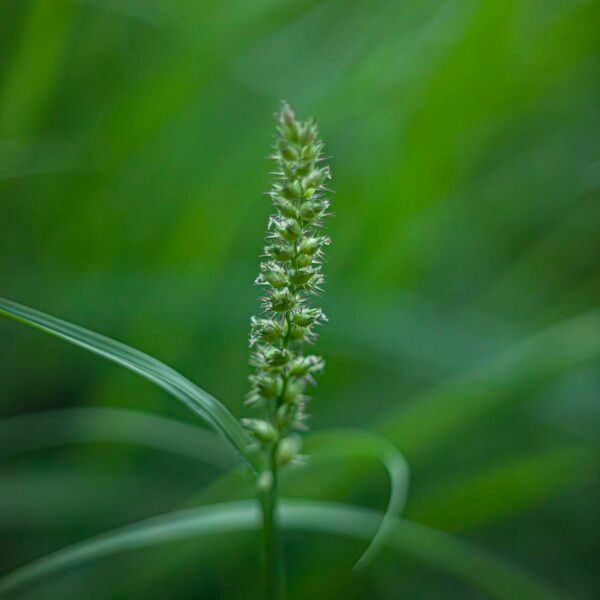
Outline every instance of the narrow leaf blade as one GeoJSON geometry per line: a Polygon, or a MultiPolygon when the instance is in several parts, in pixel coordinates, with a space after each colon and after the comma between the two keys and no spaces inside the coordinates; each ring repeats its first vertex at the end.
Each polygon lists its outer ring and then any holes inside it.
{"type": "Polygon", "coordinates": [[[206,429],[165,417],[141,411],[119,408],[97,407],[59,409],[13,416],[0,420],[0,457],[10,457],[23,453],[74,444],[100,442],[129,444],[172,453],[223,468],[230,468],[234,466],[239,455],[231,450],[230,446],[222,444],[220,437],[206,429]]]}
{"type": "MultiPolygon", "coordinates": [[[[229,532],[258,529],[261,523],[260,513],[256,501],[247,500],[200,507],[154,517],[72,545],[22,567],[0,579],[0,595],[6,595],[43,578],[86,563],[126,551],[148,547],[168,542],[229,532]]],[[[448,534],[407,521],[394,518],[391,536],[386,540],[386,545],[466,580],[496,597],[521,599],[554,599],[560,597],[546,582],[490,553],[471,545],[448,534]]],[[[383,516],[374,510],[334,503],[296,500],[284,500],[281,506],[281,521],[285,528],[325,532],[366,540],[371,539],[383,516]]]]}
{"type": "Polygon", "coordinates": [[[384,544],[392,526],[393,518],[400,515],[405,505],[409,486],[409,467],[405,459],[395,446],[384,437],[378,434],[357,429],[333,429],[313,434],[307,438],[305,448],[312,458],[319,460],[346,460],[367,457],[378,461],[386,468],[390,481],[390,493],[387,508],[379,527],[364,553],[356,563],[355,567],[363,567],[367,566],[384,544]]]}
{"type": "Polygon", "coordinates": [[[217,431],[223,435],[252,467],[254,459],[248,450],[250,440],[237,419],[230,413],[228,409],[211,395],[163,363],[138,350],[132,348],[122,343],[31,308],[16,303],[0,297],[0,314],[7,317],[40,330],[89,351],[130,370],[157,385],[184,404],[207,422],[217,431]]]}

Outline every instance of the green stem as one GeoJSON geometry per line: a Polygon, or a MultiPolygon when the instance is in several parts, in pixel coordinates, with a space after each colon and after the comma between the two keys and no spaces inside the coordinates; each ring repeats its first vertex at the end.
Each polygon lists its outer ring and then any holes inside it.
{"type": "Polygon", "coordinates": [[[276,460],[277,444],[273,444],[269,456],[269,463],[268,470],[263,475],[260,497],[263,519],[262,542],[262,576],[263,596],[264,600],[281,600],[284,596],[284,587],[283,576],[284,570],[281,551],[279,544],[277,516],[278,492],[278,472],[276,460]]]}
{"type": "MultiPolygon", "coordinates": [[[[277,458],[278,441],[271,445],[266,457],[267,467],[259,483],[261,508],[263,517],[262,546],[262,583],[264,600],[282,600],[285,596],[285,570],[282,551],[280,546],[277,519],[277,509],[279,489],[279,480],[277,458]]],[[[277,427],[276,420],[276,413],[283,399],[288,381],[288,377],[284,377],[281,395],[274,402],[269,404],[269,418],[271,423],[277,427]]],[[[282,326],[287,325],[287,332],[281,343],[281,348],[287,348],[289,344],[291,324],[289,318],[289,310],[282,315],[282,326]]]]}

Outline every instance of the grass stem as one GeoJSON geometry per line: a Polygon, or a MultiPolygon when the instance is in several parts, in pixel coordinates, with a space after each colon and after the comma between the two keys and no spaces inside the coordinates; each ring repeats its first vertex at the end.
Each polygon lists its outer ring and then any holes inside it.
{"type": "Polygon", "coordinates": [[[262,554],[262,576],[263,598],[267,600],[281,600],[285,597],[284,584],[284,570],[282,550],[279,541],[277,517],[277,509],[279,488],[278,467],[276,457],[278,444],[274,443],[269,454],[269,461],[268,470],[261,484],[262,492],[260,496],[263,519],[262,542],[263,549],[262,554]]]}

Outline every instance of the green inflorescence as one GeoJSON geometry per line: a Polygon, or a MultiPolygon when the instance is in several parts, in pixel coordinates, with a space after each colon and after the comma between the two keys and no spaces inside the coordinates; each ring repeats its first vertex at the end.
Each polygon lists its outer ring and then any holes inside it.
{"type": "Polygon", "coordinates": [[[321,291],[323,250],[331,241],[322,232],[323,219],[330,213],[325,182],[331,177],[329,167],[323,165],[323,144],[318,138],[318,128],[314,121],[299,122],[291,108],[284,103],[278,117],[278,137],[273,158],[278,166],[270,193],[275,212],[269,219],[267,239],[257,283],[265,289],[265,294],[261,299],[262,315],[251,319],[250,346],[252,350],[251,362],[254,372],[250,377],[251,387],[245,403],[263,411],[263,419],[244,419],[243,423],[261,445],[276,446],[276,464],[283,465],[298,458],[302,442],[297,432],[306,429],[307,386],[315,383],[314,376],[324,368],[322,357],[304,353],[305,344],[315,342],[317,326],[327,319],[322,310],[310,305],[310,299],[321,291]]]}

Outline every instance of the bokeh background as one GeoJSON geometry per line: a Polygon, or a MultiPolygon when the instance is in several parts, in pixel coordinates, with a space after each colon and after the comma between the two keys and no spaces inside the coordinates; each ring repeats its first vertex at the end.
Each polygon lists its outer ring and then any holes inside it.
{"type": "MultiPolygon", "coordinates": [[[[0,5],[0,294],[124,341],[164,360],[209,390],[239,416],[247,386],[247,332],[259,291],[253,285],[270,205],[266,197],[275,112],[282,98],[319,120],[333,169],[335,194],[324,306],[330,318],[318,344],[328,363],[312,403],[313,429],[350,425],[384,433],[404,453],[413,470],[406,517],[453,534],[545,578],[564,593],[585,598],[598,597],[598,445],[599,424],[598,201],[600,182],[600,4],[584,0],[71,0],[4,0],[0,5]]],[[[42,334],[5,320],[0,323],[0,568],[5,572],[65,545],[122,524],[185,506],[222,471],[179,456],[121,441],[44,445],[38,437],[94,425],[93,413],[40,411],[117,407],[151,412],[196,424],[194,416],[168,396],[128,372],[42,334]]],[[[200,542],[189,541],[131,553],[74,570],[24,592],[27,598],[252,598],[258,591],[256,535],[247,533],[200,542]]],[[[483,592],[411,557],[385,552],[366,573],[349,573],[364,544],[331,535],[290,533],[286,537],[291,598],[481,598],[483,592]]],[[[383,469],[368,461],[314,466],[289,493],[385,508],[389,489],[383,469]]]]}

